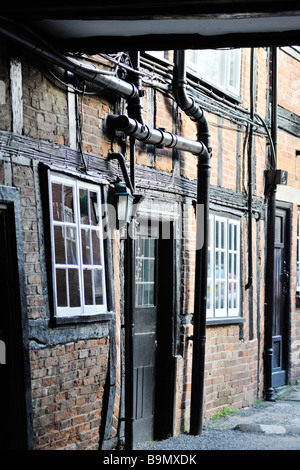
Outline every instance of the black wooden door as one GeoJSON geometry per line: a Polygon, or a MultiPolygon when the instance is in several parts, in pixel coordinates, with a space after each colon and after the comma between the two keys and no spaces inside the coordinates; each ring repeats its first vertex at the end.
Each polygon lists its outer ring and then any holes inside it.
{"type": "Polygon", "coordinates": [[[0,365],[0,414],[1,418],[0,435],[0,450],[17,450],[26,449],[28,445],[27,441],[26,414],[22,336],[21,316],[19,300],[19,286],[14,221],[12,211],[12,207],[9,205],[0,204],[0,297],[1,301],[0,314],[0,337],[2,349],[5,349],[5,357],[0,365]]]}
{"type": "Polygon", "coordinates": [[[282,209],[277,209],[275,219],[275,238],[274,261],[274,299],[273,322],[273,353],[272,376],[272,386],[276,387],[287,384],[288,350],[288,330],[289,308],[289,233],[287,219],[287,211],[282,209]]]}
{"type": "Polygon", "coordinates": [[[134,372],[133,377],[134,391],[133,404],[134,412],[133,439],[135,444],[153,439],[154,425],[155,389],[155,376],[156,354],[157,341],[156,337],[157,315],[156,280],[157,256],[157,240],[154,238],[146,238],[140,235],[136,241],[135,259],[136,263],[135,286],[136,284],[135,305],[133,318],[134,326],[134,336],[133,343],[134,353],[133,366],[134,372]]]}
{"type": "Polygon", "coordinates": [[[174,336],[175,326],[174,309],[175,270],[176,260],[174,254],[173,226],[168,226],[170,236],[166,237],[161,235],[165,233],[162,223],[151,227],[151,235],[147,236],[148,227],[140,228],[140,233],[135,242],[135,305],[133,312],[134,333],[133,338],[133,419],[133,445],[155,439],[165,438],[172,433],[173,424],[174,376],[174,336]]]}

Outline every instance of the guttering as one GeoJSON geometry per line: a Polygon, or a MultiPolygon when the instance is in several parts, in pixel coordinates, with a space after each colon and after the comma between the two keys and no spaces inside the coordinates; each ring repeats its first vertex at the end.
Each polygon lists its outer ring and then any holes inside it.
{"type": "Polygon", "coordinates": [[[191,405],[190,416],[190,434],[197,435],[202,432],[204,391],[205,354],[206,332],[206,319],[207,285],[208,247],[209,231],[209,199],[211,145],[209,128],[207,120],[201,107],[195,103],[194,99],[187,94],[186,87],[186,76],[185,51],[179,50],[174,52],[174,67],[173,88],[174,94],[178,104],[183,110],[198,126],[198,139],[205,148],[205,152],[199,154],[198,165],[197,200],[197,205],[202,205],[204,210],[203,221],[197,216],[197,241],[202,227],[204,231],[204,241],[201,249],[196,249],[195,285],[194,304],[193,327],[193,352],[192,375],[191,405]],[[201,228],[199,224],[203,224],[201,228]]]}

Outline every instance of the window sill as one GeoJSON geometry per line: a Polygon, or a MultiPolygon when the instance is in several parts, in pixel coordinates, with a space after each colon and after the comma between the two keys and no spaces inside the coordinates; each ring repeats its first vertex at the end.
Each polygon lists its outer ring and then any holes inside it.
{"type": "Polygon", "coordinates": [[[221,326],[233,324],[240,324],[245,322],[245,318],[239,317],[227,317],[225,318],[221,318],[207,319],[206,321],[206,325],[207,327],[212,326],[221,326]]]}
{"type": "Polygon", "coordinates": [[[88,323],[106,321],[110,321],[115,316],[115,312],[108,312],[106,313],[96,314],[92,315],[68,316],[57,316],[53,317],[52,321],[54,326],[66,325],[71,324],[88,323]]]}

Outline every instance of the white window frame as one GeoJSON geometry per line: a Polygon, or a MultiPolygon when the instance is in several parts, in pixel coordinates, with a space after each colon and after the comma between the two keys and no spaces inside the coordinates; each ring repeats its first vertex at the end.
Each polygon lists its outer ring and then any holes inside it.
{"type": "Polygon", "coordinates": [[[240,220],[222,216],[215,214],[210,214],[210,220],[209,243],[208,251],[209,261],[207,283],[207,319],[213,319],[234,318],[239,317],[240,313],[240,220]],[[236,248],[231,246],[230,247],[229,230],[230,227],[236,227],[236,248]],[[230,260],[232,264],[235,256],[236,266],[236,278],[232,280],[229,276],[230,260]],[[219,243],[216,247],[216,224],[223,225],[224,229],[223,237],[219,234],[219,243]],[[217,260],[222,271],[216,272],[217,260]],[[232,303],[236,292],[235,306],[230,305],[230,300],[232,303]],[[236,290],[232,289],[235,284],[236,290]],[[220,288],[223,284],[223,289],[220,288]]]}
{"type": "Polygon", "coordinates": [[[211,73],[203,71],[201,54],[206,53],[211,53],[212,57],[216,50],[207,50],[203,51],[199,50],[187,50],[187,66],[191,69],[201,78],[207,82],[235,96],[240,96],[240,86],[241,64],[241,49],[228,49],[224,50],[217,50],[219,65],[221,68],[221,80],[214,80],[211,73]],[[233,81],[235,85],[231,85],[230,68],[231,61],[233,61],[234,69],[233,81]]]}
{"type": "MultiPolygon", "coordinates": [[[[102,223],[102,219],[99,215],[97,225],[85,224],[80,220],[80,198],[79,200],[80,189],[87,190],[97,194],[98,206],[98,213],[101,214],[101,191],[100,186],[71,178],[50,173],[49,178],[50,229],[51,233],[52,268],[55,309],[55,316],[60,317],[95,315],[107,312],[107,299],[105,274],[104,251],[102,223]],[[69,305],[67,306],[58,306],[57,297],[57,288],[56,269],[65,269],[67,274],[67,269],[78,269],[80,306],[73,307],[69,305]],[[74,216],[75,222],[54,220],[53,215],[52,183],[62,184],[72,188],[75,202],[73,206],[74,216]],[[54,227],[70,227],[75,232],[76,248],[76,254],[77,264],[67,264],[67,258],[65,263],[56,263],[55,252],[54,227]],[[81,233],[82,229],[92,230],[99,239],[100,247],[100,264],[83,264],[83,255],[81,233]],[[94,270],[101,273],[102,281],[102,291],[103,299],[101,304],[95,304],[95,298],[96,292],[94,288],[94,279],[93,282],[93,305],[86,305],[84,298],[84,272],[90,270],[94,270]]],[[[67,288],[68,293],[68,283],[66,283],[67,288]]]]}

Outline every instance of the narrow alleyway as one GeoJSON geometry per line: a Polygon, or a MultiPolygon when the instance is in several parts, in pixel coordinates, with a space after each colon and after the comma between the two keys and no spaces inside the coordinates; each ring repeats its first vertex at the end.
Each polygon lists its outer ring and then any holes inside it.
{"type": "Polygon", "coordinates": [[[159,442],[149,443],[141,448],[153,451],[159,450],[164,451],[174,450],[178,451],[205,450],[300,450],[300,385],[277,388],[275,395],[275,402],[260,401],[251,409],[247,408],[217,419],[212,419],[205,425],[201,436],[192,436],[188,434],[184,434],[159,442]]]}

